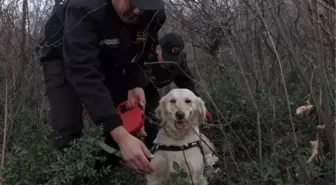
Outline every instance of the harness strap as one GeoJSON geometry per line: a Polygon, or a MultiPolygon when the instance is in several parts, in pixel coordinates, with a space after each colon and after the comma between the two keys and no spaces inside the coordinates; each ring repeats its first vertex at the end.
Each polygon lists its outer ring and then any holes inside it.
{"type": "Polygon", "coordinates": [[[205,165],[206,163],[205,154],[204,153],[204,149],[201,144],[201,140],[200,139],[197,143],[197,144],[200,149],[201,153],[203,157],[203,161],[205,165]]]}
{"type": "Polygon", "coordinates": [[[169,151],[182,151],[195,147],[199,147],[202,155],[203,157],[204,165],[206,161],[205,158],[204,150],[201,144],[201,140],[197,140],[199,141],[192,142],[187,144],[188,145],[176,146],[167,146],[156,144],[154,144],[150,151],[153,155],[156,151],[160,150],[169,151]]]}
{"type": "Polygon", "coordinates": [[[151,150],[152,153],[156,152],[157,150],[172,151],[181,151],[185,150],[198,146],[199,141],[195,141],[195,142],[188,143],[187,145],[179,146],[167,146],[155,144],[154,145],[151,150]]]}

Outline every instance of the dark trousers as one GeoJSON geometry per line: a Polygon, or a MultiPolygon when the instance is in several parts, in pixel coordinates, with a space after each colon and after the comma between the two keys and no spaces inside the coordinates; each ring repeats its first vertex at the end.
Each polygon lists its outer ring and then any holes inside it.
{"type": "MultiPolygon", "coordinates": [[[[70,83],[66,80],[63,61],[59,60],[53,60],[55,61],[50,61],[43,64],[44,80],[45,80],[46,92],[50,107],[51,125],[53,129],[59,137],[55,142],[56,148],[61,149],[69,146],[69,143],[75,139],[82,136],[83,122],[83,107],[81,102],[70,83]]],[[[156,88],[151,85],[149,85],[144,89],[147,103],[145,111],[147,117],[153,117],[155,109],[159,101],[160,97],[156,88]]],[[[114,83],[108,83],[107,87],[111,86],[119,90],[111,92],[111,93],[115,106],[121,102],[127,100],[127,89],[121,85],[120,80],[118,84],[114,83]]],[[[155,124],[151,124],[145,121],[145,130],[148,135],[145,140],[145,143],[148,148],[152,148],[152,143],[156,136],[158,130],[155,124]]],[[[106,138],[105,142],[113,147],[118,149],[118,147],[110,135],[108,130],[106,130],[105,137],[106,138]]],[[[111,155],[112,160],[119,159],[113,155],[111,155]]]]}

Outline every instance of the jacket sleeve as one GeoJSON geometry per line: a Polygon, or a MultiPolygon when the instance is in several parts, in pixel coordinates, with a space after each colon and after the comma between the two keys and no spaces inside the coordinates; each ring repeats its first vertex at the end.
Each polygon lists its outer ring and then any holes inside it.
{"type": "Polygon", "coordinates": [[[104,78],[103,74],[99,72],[100,61],[98,58],[99,51],[98,42],[98,38],[93,25],[93,20],[87,9],[80,5],[73,3],[69,3],[65,16],[63,46],[63,52],[67,78],[71,84],[88,111],[91,117],[95,122],[104,124],[111,130],[123,124],[120,117],[117,113],[110,94],[108,90],[103,83],[104,78]]]}
{"type": "Polygon", "coordinates": [[[186,55],[186,54],[184,51],[182,54],[182,60],[179,70],[180,68],[180,71],[176,77],[175,77],[174,81],[176,85],[180,88],[186,88],[192,91],[195,95],[199,96],[199,94],[196,89],[194,80],[195,80],[192,73],[187,64],[186,55]]]}

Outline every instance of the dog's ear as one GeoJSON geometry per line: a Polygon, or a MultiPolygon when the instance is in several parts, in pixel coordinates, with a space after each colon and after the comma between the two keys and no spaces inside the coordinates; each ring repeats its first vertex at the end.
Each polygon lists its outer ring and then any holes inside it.
{"type": "Polygon", "coordinates": [[[159,104],[155,110],[155,116],[161,121],[163,118],[163,114],[162,116],[163,112],[163,107],[165,102],[164,98],[161,98],[159,102],[159,104]]]}
{"type": "Polygon", "coordinates": [[[207,109],[204,102],[201,98],[197,97],[197,111],[199,115],[199,117],[203,122],[206,118],[207,109]]]}
{"type": "Polygon", "coordinates": [[[155,116],[157,119],[162,120],[161,109],[161,105],[159,105],[155,110],[155,116]]]}

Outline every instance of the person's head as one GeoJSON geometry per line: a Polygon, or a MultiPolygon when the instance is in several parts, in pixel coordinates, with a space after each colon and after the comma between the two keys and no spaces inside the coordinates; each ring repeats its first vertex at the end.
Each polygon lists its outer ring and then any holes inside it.
{"type": "Polygon", "coordinates": [[[185,53],[183,50],[184,48],[184,42],[182,38],[179,34],[174,33],[170,33],[165,35],[159,40],[159,44],[156,48],[156,52],[159,61],[164,61],[168,62],[168,63],[163,65],[168,67],[169,66],[173,64],[169,64],[169,63],[174,62],[178,63],[179,64],[184,58],[186,54],[185,53]]]}
{"type": "Polygon", "coordinates": [[[164,4],[162,0],[111,0],[114,8],[116,12],[122,21],[126,23],[134,23],[143,12],[143,11],[150,10],[160,10],[164,9],[164,4]]]}

